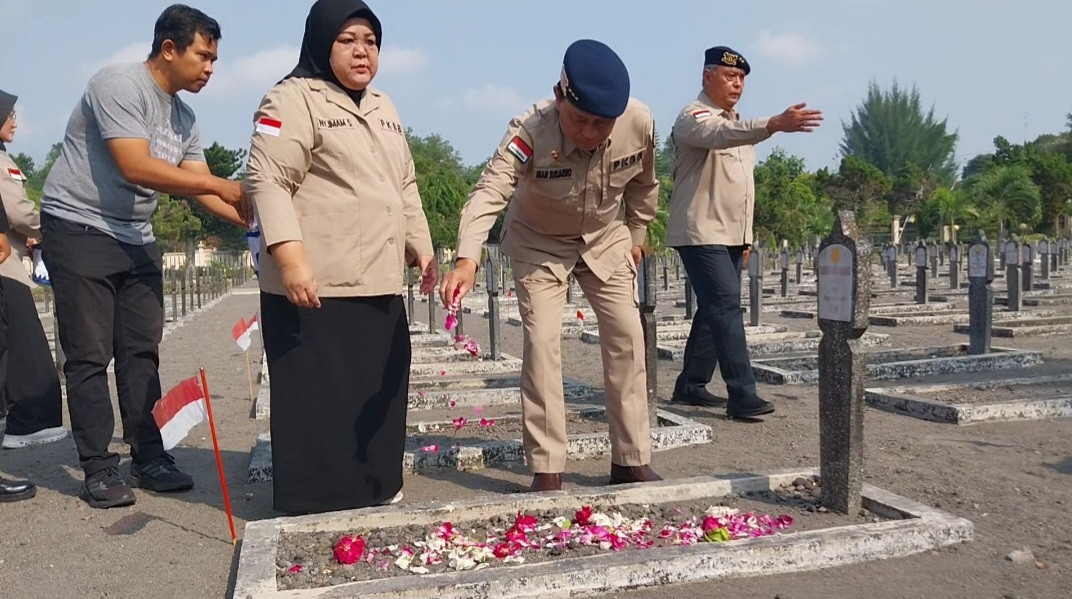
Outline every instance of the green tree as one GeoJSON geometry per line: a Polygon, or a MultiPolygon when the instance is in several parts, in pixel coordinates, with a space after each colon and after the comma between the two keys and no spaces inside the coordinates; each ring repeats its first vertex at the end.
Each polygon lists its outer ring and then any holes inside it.
{"type": "Polygon", "coordinates": [[[971,223],[980,216],[980,212],[974,205],[971,194],[961,190],[952,190],[943,186],[934,190],[922,204],[918,225],[921,236],[934,236],[940,233],[943,226],[948,226],[955,236],[958,230],[970,230],[959,225],[971,223]]]}
{"type": "MultiPolygon", "coordinates": [[[[213,215],[198,202],[189,197],[185,202],[200,223],[200,230],[194,234],[194,241],[204,241],[210,246],[229,251],[242,250],[247,248],[243,229],[213,215]]],[[[244,164],[247,153],[245,149],[229,149],[214,141],[204,152],[207,166],[213,175],[225,179],[233,179],[244,164]]]]}
{"type": "Polygon", "coordinates": [[[27,183],[28,187],[35,189],[39,191],[43,189],[45,181],[53,166],[60,154],[62,149],[62,141],[52,145],[41,168],[35,169],[33,174],[29,179],[27,183]]]}
{"type": "Polygon", "coordinates": [[[935,119],[933,105],[927,112],[923,110],[919,92],[915,86],[910,89],[903,88],[895,81],[889,90],[883,90],[873,81],[869,84],[866,98],[853,112],[849,123],[843,123],[843,138],[840,145],[842,156],[855,157],[873,165],[888,176],[896,176],[908,164],[914,164],[926,173],[936,173],[944,180],[950,181],[955,175],[954,155],[958,134],[947,132],[947,121],[935,119]]]}
{"type": "Polygon", "coordinates": [[[35,162],[32,157],[27,154],[21,152],[11,156],[12,161],[14,162],[27,180],[31,179],[36,171],[35,162]]]}
{"type": "Polygon", "coordinates": [[[414,162],[418,184],[434,247],[439,248],[455,247],[461,211],[468,196],[474,172],[464,166],[460,155],[447,141],[437,134],[420,137],[407,130],[407,137],[414,162]]]}
{"type": "Polygon", "coordinates": [[[803,159],[787,154],[782,148],[775,148],[767,158],[755,166],[755,215],[754,219],[755,237],[773,247],[777,246],[783,238],[795,246],[801,246],[810,235],[825,233],[833,223],[832,200],[816,193],[816,176],[806,172],[803,159]]]}
{"type": "Polygon", "coordinates": [[[993,168],[964,182],[964,189],[971,201],[980,211],[999,231],[1000,236],[1009,228],[1017,230],[1021,224],[1033,229],[1042,219],[1042,205],[1040,188],[1031,180],[1031,172],[1025,165],[1018,163],[993,168]]]}
{"type": "Polygon", "coordinates": [[[883,199],[892,188],[893,181],[875,166],[855,156],[850,155],[842,159],[838,172],[834,175],[823,169],[816,173],[818,190],[831,201],[834,210],[853,210],[861,226],[878,226],[885,227],[890,217],[888,210],[883,199]]]}
{"type": "Polygon", "coordinates": [[[181,198],[175,198],[167,194],[160,194],[157,208],[152,219],[154,233],[161,246],[171,251],[180,251],[193,242],[196,248],[196,242],[202,230],[202,222],[191,209],[187,201],[181,198]]]}

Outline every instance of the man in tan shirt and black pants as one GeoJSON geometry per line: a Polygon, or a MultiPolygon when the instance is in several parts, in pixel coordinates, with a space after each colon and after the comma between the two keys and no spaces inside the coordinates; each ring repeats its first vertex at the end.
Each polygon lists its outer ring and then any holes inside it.
{"type": "Polygon", "coordinates": [[[514,119],[464,207],[461,217],[456,266],[440,287],[444,304],[450,304],[457,289],[462,298],[473,286],[483,244],[499,213],[513,197],[506,217],[503,249],[513,260],[513,270],[523,324],[524,346],[521,395],[524,420],[523,441],[529,465],[535,474],[531,490],[559,490],[566,461],[566,424],[561,361],[561,326],[569,273],[573,273],[598,317],[612,452],[611,483],[659,480],[650,468],[651,448],[647,407],[643,335],[638,310],[636,272],[648,225],[655,217],[658,189],[654,168],[654,124],[649,108],[629,97],[629,74],[619,57],[603,43],[582,39],[567,48],[554,99],[543,101],[514,119]]]}
{"type": "Polygon", "coordinates": [[[773,404],[758,397],[748,354],[740,302],[740,282],[743,255],[752,242],[755,193],[753,174],[755,162],[754,144],[767,140],[774,132],[811,131],[820,124],[823,114],[800,103],[773,117],[742,121],[734,109],[741,96],[750,66],[743,56],[728,47],[719,46],[706,50],[701,91],[697,99],[684,108],[673,125],[672,136],[675,147],[674,186],[671,201],[666,244],[678,250],[699,302],[685,350],[683,370],[676,383],[672,402],[706,406],[722,405],[721,401],[705,389],[718,363],[728,391],[727,415],[734,418],[751,418],[775,411],[773,404]]]}

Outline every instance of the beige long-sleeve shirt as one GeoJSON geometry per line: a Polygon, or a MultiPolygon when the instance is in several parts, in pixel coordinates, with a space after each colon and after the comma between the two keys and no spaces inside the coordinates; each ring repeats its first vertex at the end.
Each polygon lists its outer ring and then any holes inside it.
{"type": "Polygon", "coordinates": [[[607,280],[632,246],[644,244],[648,224],[655,218],[659,186],[654,167],[654,123],[649,107],[631,98],[624,114],[617,119],[608,141],[591,153],[580,150],[563,134],[555,101],[546,99],[514,119],[463,208],[459,228],[458,257],[480,261],[481,248],[500,211],[510,202],[504,225],[503,251],[515,260],[546,266],[562,281],[581,259],[599,279],[607,280]]]}
{"type": "Polygon", "coordinates": [[[25,192],[25,177],[16,164],[6,152],[0,151],[0,195],[3,199],[3,207],[9,223],[8,240],[12,250],[12,256],[0,265],[0,274],[28,285],[32,282],[22,260],[27,257],[26,244],[28,237],[39,241],[41,237],[39,213],[35,205],[25,192]]]}
{"type": "Polygon", "coordinates": [[[402,292],[404,267],[433,252],[428,226],[417,187],[414,165],[405,134],[394,105],[384,93],[369,87],[358,107],[338,86],[318,79],[291,78],[270,89],[257,112],[245,184],[254,204],[262,235],[259,278],[262,289],[275,294],[285,294],[278,264],[266,248],[285,241],[302,241],[322,297],[394,295],[402,292]]]}
{"type": "Polygon", "coordinates": [[[740,120],[736,111],[727,111],[715,106],[705,93],[701,92],[697,99],[682,110],[673,126],[672,135],[676,150],[667,237],[667,246],[718,245],[736,246],[752,244],[755,191],[753,174],[755,163],[754,145],[769,138],[766,126],[769,119],[740,120]]]}

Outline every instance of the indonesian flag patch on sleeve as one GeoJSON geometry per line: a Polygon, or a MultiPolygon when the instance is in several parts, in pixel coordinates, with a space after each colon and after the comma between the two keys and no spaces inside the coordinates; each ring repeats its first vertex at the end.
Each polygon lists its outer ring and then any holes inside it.
{"type": "Polygon", "coordinates": [[[712,116],[712,111],[705,109],[701,109],[691,113],[694,119],[700,121],[698,120],[703,120],[707,118],[712,116]]]}
{"type": "Polygon", "coordinates": [[[24,176],[18,168],[8,168],[7,170],[10,177],[15,180],[22,182],[26,180],[24,176]]]}
{"type": "Polygon", "coordinates": [[[280,135],[282,126],[283,125],[282,121],[277,120],[266,117],[262,117],[257,121],[256,128],[256,132],[278,137],[280,135]]]}
{"type": "Polygon", "coordinates": [[[507,145],[507,150],[517,157],[520,162],[524,164],[532,157],[532,149],[527,143],[518,136],[514,136],[512,140],[507,145]]]}

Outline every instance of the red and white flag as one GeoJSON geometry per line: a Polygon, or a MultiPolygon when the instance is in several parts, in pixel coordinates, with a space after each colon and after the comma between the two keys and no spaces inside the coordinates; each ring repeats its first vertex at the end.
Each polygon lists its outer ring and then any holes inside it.
{"type": "Polygon", "coordinates": [[[579,325],[583,327],[584,323],[584,315],[582,311],[577,309],[576,316],[579,325]]]}
{"type": "Polygon", "coordinates": [[[156,402],[152,410],[153,417],[160,430],[164,449],[169,450],[176,446],[188,433],[195,425],[206,420],[208,416],[205,396],[195,376],[181,382],[156,402]]]}
{"type": "Polygon", "coordinates": [[[256,315],[254,315],[251,320],[247,322],[244,318],[240,318],[232,329],[232,335],[235,341],[243,351],[248,350],[251,344],[251,333],[259,328],[256,315]]]}
{"type": "Polygon", "coordinates": [[[262,133],[276,137],[280,136],[283,124],[282,121],[266,117],[261,117],[256,124],[255,131],[258,133],[262,133]]]}

